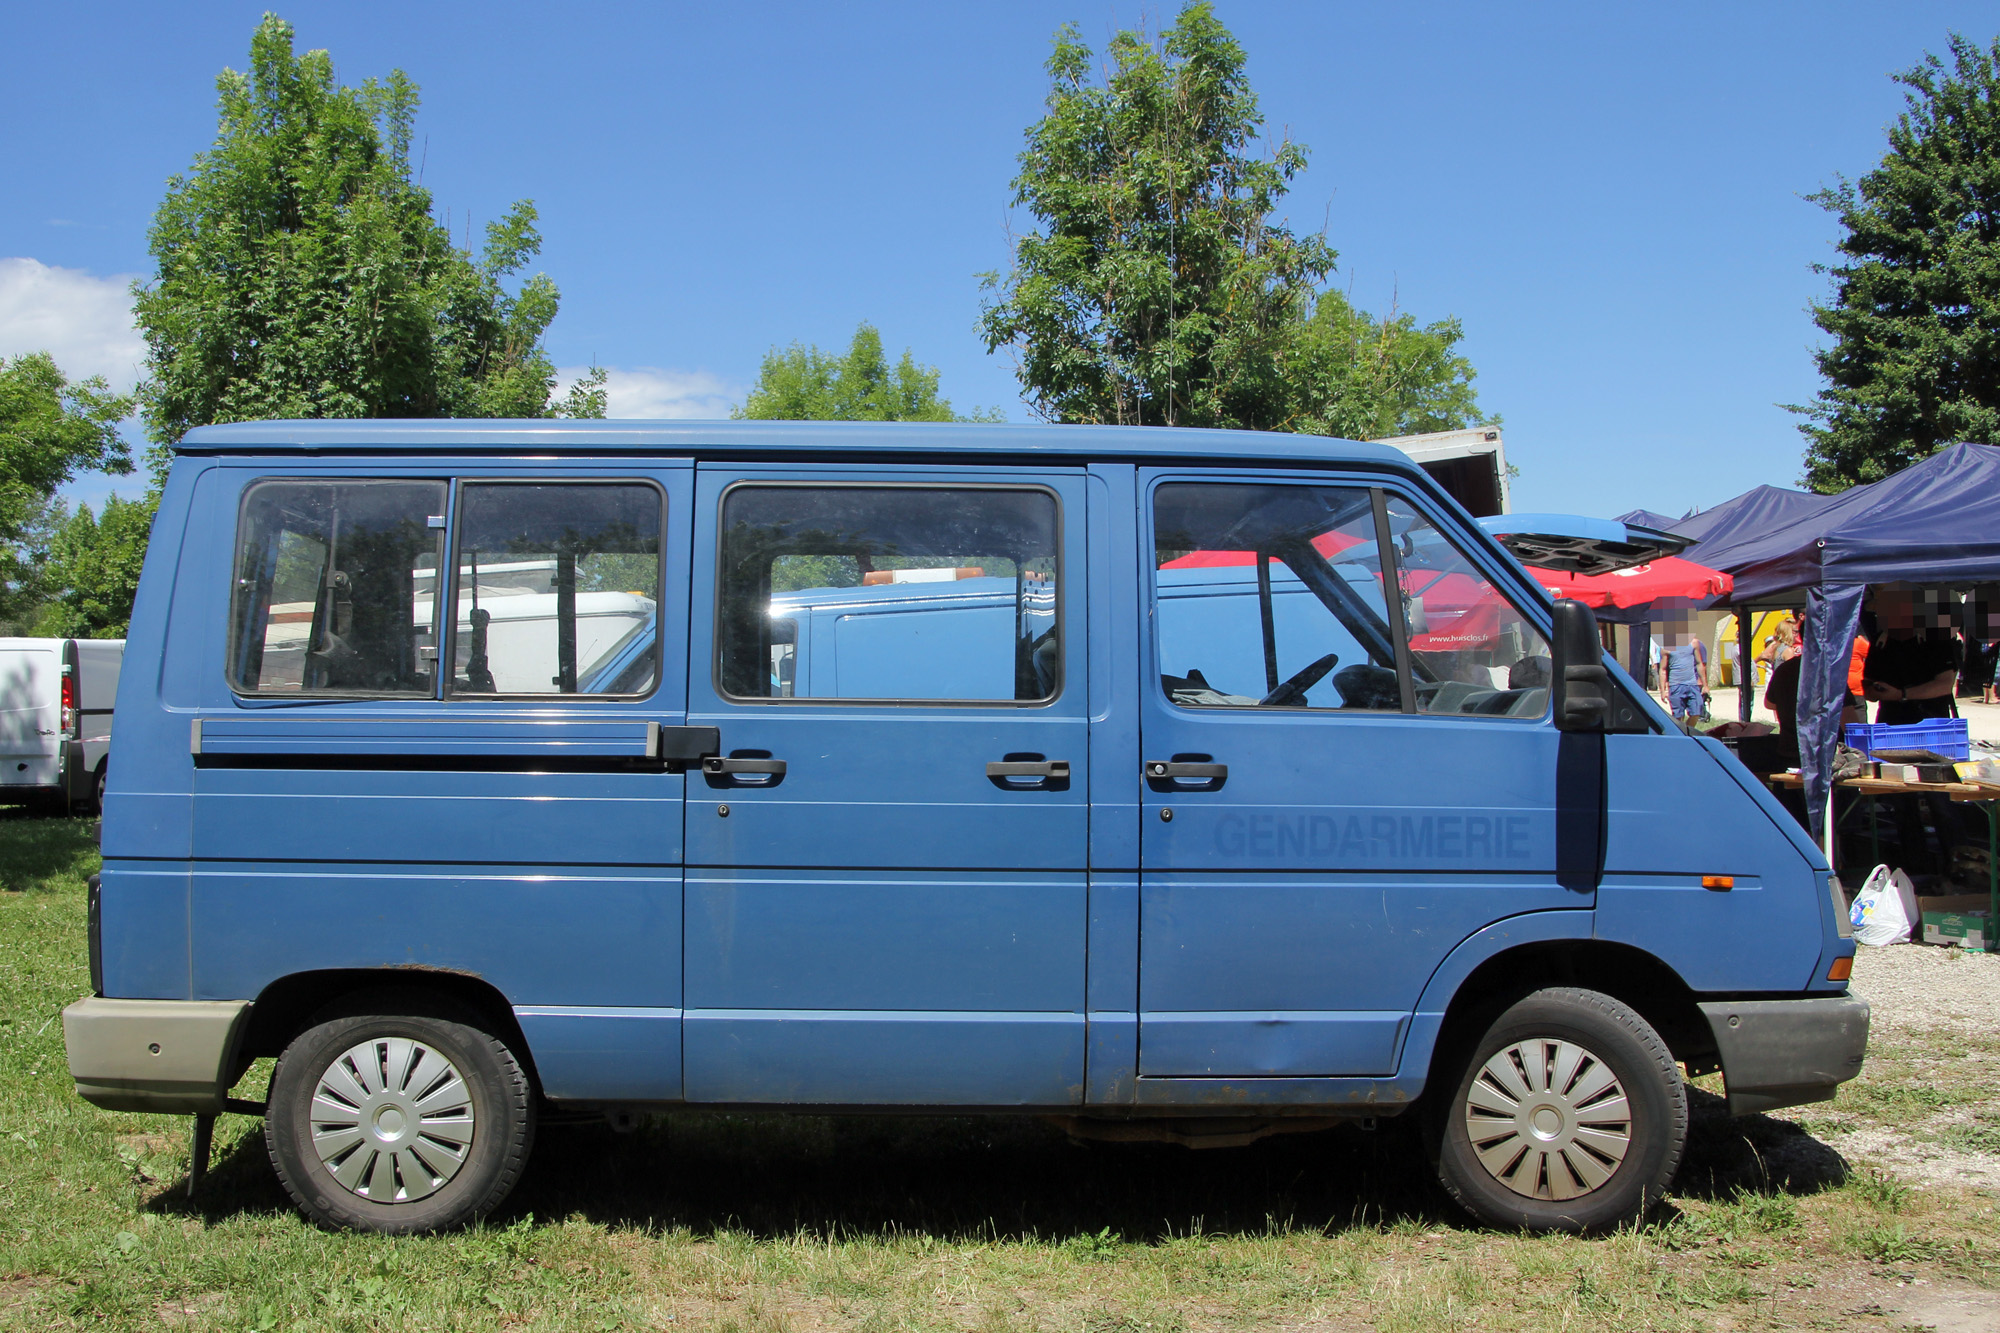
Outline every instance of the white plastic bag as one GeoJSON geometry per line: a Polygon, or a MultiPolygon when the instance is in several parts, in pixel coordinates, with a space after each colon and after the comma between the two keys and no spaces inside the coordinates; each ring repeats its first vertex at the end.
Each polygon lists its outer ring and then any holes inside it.
{"type": "Polygon", "coordinates": [[[1856,942],[1879,948],[1908,941],[1917,916],[1914,886],[1903,872],[1879,864],[1870,874],[1852,904],[1850,917],[1856,942]]]}

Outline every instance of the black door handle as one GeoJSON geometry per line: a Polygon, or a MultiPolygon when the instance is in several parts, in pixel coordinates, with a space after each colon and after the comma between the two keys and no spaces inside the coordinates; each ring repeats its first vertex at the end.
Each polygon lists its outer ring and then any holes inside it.
{"type": "Polygon", "coordinates": [[[1148,761],[1145,766],[1145,775],[1150,779],[1198,779],[1221,780],[1226,779],[1228,771],[1226,764],[1184,762],[1148,761]]]}
{"type": "Polygon", "coordinates": [[[1210,762],[1207,755],[1195,758],[1166,761],[1144,761],[1143,774],[1149,786],[1156,792],[1185,791],[1218,791],[1227,779],[1228,769],[1226,764],[1210,762]]]}
{"type": "Polygon", "coordinates": [[[705,780],[712,786],[773,786],[781,781],[786,772],[786,761],[768,757],[728,757],[709,755],[701,758],[701,767],[705,780]],[[741,780],[744,775],[751,775],[752,781],[741,780]]]}
{"type": "Polygon", "coordinates": [[[1070,762],[1065,760],[1049,760],[1037,754],[1026,753],[1007,756],[1005,760],[986,763],[985,773],[989,780],[1003,791],[1059,791],[1068,789],[1071,775],[1070,762]]]}
{"type": "Polygon", "coordinates": [[[986,775],[990,778],[1031,777],[1067,779],[1070,775],[1070,761],[1053,760],[1049,761],[998,761],[986,763],[986,775]]]}

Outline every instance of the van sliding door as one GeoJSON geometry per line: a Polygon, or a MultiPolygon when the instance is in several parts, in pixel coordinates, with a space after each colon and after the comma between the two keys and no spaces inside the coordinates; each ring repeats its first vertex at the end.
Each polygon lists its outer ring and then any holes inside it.
{"type": "Polygon", "coordinates": [[[694,601],[690,638],[690,723],[719,728],[721,753],[691,780],[687,812],[686,1075],[688,1100],[718,1103],[1066,1106],[1080,1101],[1083,1078],[1088,762],[1083,640],[1081,471],[703,466],[698,470],[694,601]]]}

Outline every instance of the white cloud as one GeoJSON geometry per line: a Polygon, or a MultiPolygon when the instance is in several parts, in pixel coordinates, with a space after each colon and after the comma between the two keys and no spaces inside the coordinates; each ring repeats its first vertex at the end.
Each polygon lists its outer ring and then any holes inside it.
{"type": "MultiPolygon", "coordinates": [[[[727,419],[732,403],[741,397],[743,392],[706,371],[685,372],[649,367],[608,368],[606,387],[608,394],[607,417],[618,419],[727,419]]],[[[558,369],[558,396],[587,371],[586,367],[566,367],[558,369]]]]}
{"type": "Polygon", "coordinates": [[[9,358],[31,352],[48,351],[71,379],[102,374],[119,391],[129,391],[138,380],[145,351],[144,341],[134,326],[129,286],[133,275],[95,276],[85,270],[48,266],[30,257],[0,258],[0,357],[9,358]]]}

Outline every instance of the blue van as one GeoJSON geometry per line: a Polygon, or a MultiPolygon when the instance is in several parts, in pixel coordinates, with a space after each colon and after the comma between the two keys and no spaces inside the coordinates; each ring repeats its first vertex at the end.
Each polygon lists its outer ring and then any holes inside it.
{"type": "MultiPolygon", "coordinates": [[[[78,1092],[101,1107],[194,1115],[198,1166],[214,1114],[263,1113],[270,1156],[297,1206],[319,1223],[395,1233],[439,1229],[493,1210],[526,1168],[538,1115],[711,1109],[1042,1114],[1080,1137],[1218,1144],[1343,1120],[1411,1114],[1444,1185],[1476,1218],[1510,1228],[1596,1230],[1636,1219],[1668,1188],[1687,1136],[1686,1074],[1721,1071],[1734,1114],[1826,1099],[1861,1066],[1868,1007],[1846,991],[1853,949],[1825,862],[1794,822],[1722,747],[1681,731],[1604,656],[1590,610],[1548,596],[1408,458],[1388,448],[1288,435],[1114,428],[728,423],[307,421],[209,426],[183,439],[162,500],[131,626],[117,740],[90,916],[92,994],[64,1012],[78,1092]],[[265,1104],[230,1096],[252,1060],[277,1057],[265,1104]]],[[[1606,524],[1610,550],[1644,535],[1606,524]]]]}

